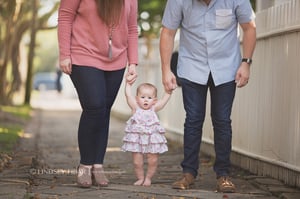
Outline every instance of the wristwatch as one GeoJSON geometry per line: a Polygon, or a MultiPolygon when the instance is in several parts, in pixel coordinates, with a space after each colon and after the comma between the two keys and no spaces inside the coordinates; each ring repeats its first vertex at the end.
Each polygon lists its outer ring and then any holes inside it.
{"type": "Polygon", "coordinates": [[[242,62],[246,62],[247,64],[251,65],[252,61],[252,59],[250,58],[242,58],[242,62]]]}

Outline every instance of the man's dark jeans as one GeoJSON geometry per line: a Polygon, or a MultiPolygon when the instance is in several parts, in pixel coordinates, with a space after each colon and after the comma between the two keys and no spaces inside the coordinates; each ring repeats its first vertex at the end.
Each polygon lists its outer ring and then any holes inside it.
{"type": "Polygon", "coordinates": [[[234,97],[235,96],[236,84],[234,81],[217,86],[216,87],[210,74],[210,76],[207,85],[201,85],[182,78],[180,80],[182,88],[184,108],[186,112],[186,117],[184,127],[184,159],[181,164],[184,173],[190,173],[196,177],[198,173],[199,163],[199,159],[198,157],[200,149],[200,145],[202,138],[202,129],[206,111],[206,102],[208,89],[210,90],[211,102],[211,116],[214,132],[214,144],[216,155],[216,160],[214,164],[214,170],[217,176],[225,176],[229,175],[230,165],[230,159],[232,135],[231,118],[231,114],[234,97]]]}

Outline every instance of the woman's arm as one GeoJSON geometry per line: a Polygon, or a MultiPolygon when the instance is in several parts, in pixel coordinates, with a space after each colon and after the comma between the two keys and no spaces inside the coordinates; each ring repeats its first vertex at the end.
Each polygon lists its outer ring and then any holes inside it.
{"type": "Polygon", "coordinates": [[[59,46],[60,60],[66,60],[64,59],[70,58],[71,40],[71,34],[73,24],[80,2],[80,0],[71,0],[73,1],[65,0],[61,0],[58,17],[58,42],[59,46]]]}
{"type": "Polygon", "coordinates": [[[128,61],[129,65],[134,64],[134,65],[138,65],[138,29],[137,22],[138,4],[137,0],[131,0],[130,3],[130,9],[128,19],[128,61]]]}
{"type": "Polygon", "coordinates": [[[80,2],[80,0],[71,0],[73,1],[65,0],[61,0],[60,7],[59,6],[58,25],[58,33],[59,55],[59,64],[62,71],[67,74],[71,74],[72,70],[71,55],[71,38],[72,32],[71,34],[73,22],[75,18],[77,10],[79,6],[80,2]]]}

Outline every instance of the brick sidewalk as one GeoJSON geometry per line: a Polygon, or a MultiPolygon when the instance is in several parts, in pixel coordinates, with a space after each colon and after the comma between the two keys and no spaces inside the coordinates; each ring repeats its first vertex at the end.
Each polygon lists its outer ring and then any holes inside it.
{"type": "MultiPolygon", "coordinates": [[[[103,188],[93,187],[88,189],[84,189],[76,187],[76,169],[79,159],[79,154],[77,144],[77,129],[80,112],[78,109],[69,109],[53,110],[41,107],[42,109],[36,111],[33,119],[26,130],[30,138],[24,138],[21,142],[16,154],[16,158],[12,163],[12,168],[0,174],[0,198],[31,198],[50,199],[59,198],[59,199],[100,198],[121,199],[119,198],[144,199],[148,198],[159,199],[171,199],[194,198],[213,199],[230,198],[234,199],[249,198],[257,198],[270,199],[279,197],[283,198],[292,199],[300,198],[300,191],[286,187],[281,183],[275,180],[251,175],[237,168],[233,169],[233,181],[237,187],[237,193],[231,194],[215,193],[215,175],[212,169],[213,160],[209,157],[201,156],[201,163],[198,177],[194,186],[189,190],[176,190],[171,188],[171,184],[180,176],[181,172],[180,163],[182,159],[183,153],[181,146],[175,143],[168,141],[169,151],[160,156],[158,172],[154,178],[151,187],[132,186],[135,179],[131,159],[131,154],[120,151],[120,147],[122,143],[122,138],[124,134],[125,121],[112,117],[109,139],[109,143],[106,154],[104,167],[110,180],[110,186],[103,188]]],[[[50,102],[52,98],[47,97],[50,102]]]]}

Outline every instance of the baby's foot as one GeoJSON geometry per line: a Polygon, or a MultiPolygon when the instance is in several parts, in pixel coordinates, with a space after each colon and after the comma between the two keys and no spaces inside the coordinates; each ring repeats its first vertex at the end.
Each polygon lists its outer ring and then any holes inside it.
{"type": "Polygon", "coordinates": [[[145,179],[140,179],[136,181],[133,185],[141,186],[143,184],[144,180],[145,179]]]}
{"type": "Polygon", "coordinates": [[[147,178],[146,177],[143,183],[143,186],[151,186],[151,179],[147,178]]]}

